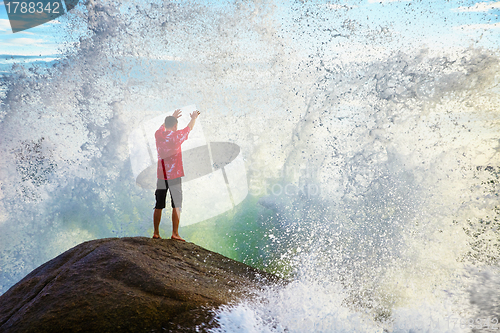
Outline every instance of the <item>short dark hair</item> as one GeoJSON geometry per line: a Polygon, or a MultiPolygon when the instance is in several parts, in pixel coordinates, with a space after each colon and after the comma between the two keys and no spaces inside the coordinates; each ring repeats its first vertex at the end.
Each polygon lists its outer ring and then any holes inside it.
{"type": "Polygon", "coordinates": [[[165,128],[170,128],[177,124],[178,122],[176,117],[172,116],[167,116],[165,119],[164,124],[165,128]]]}

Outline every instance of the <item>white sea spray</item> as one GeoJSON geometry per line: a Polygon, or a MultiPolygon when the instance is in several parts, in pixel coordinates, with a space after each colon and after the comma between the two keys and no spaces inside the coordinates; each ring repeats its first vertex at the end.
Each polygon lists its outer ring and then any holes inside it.
{"type": "MultiPolygon", "coordinates": [[[[131,173],[127,142],[128,135],[140,122],[177,107],[195,102],[202,112],[201,120],[208,140],[237,142],[246,161],[250,197],[224,222],[227,229],[214,231],[204,239],[190,229],[194,239],[292,280],[286,287],[267,290],[257,299],[222,308],[217,314],[221,332],[365,332],[466,331],[484,324],[491,328],[498,313],[499,179],[499,51],[477,48],[438,49],[417,45],[393,49],[396,38],[384,27],[378,30],[351,22],[330,20],[336,31],[324,29],[324,8],[313,15],[297,3],[289,13],[280,3],[240,2],[219,7],[199,3],[124,1],[88,1],[69,16],[68,34],[82,34],[80,41],[48,68],[15,67],[5,82],[0,111],[1,154],[0,169],[0,293],[6,290],[36,266],[84,240],[114,236],[149,235],[153,194],[136,187],[131,173]],[[302,44],[311,31],[315,32],[314,47],[302,44]]],[[[336,18],[350,13],[342,7],[336,18]]]]}

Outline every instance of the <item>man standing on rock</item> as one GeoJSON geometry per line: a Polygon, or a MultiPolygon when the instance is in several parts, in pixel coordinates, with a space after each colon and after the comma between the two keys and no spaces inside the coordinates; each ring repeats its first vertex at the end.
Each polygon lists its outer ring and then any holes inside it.
{"type": "Polygon", "coordinates": [[[171,116],[167,116],[162,126],[156,131],[155,135],[158,158],[157,175],[157,188],[155,192],[156,201],[153,218],[154,226],[153,239],[161,239],[159,232],[162,210],[166,205],[167,190],[170,190],[172,213],[172,234],[171,238],[181,241],[186,241],[180,237],[178,231],[182,202],[182,186],[181,179],[184,175],[182,160],[181,144],[188,138],[189,132],[193,129],[196,120],[200,113],[199,111],[195,111],[190,115],[191,119],[187,127],[181,130],[177,130],[177,118],[181,117],[181,112],[178,108],[171,116]]]}

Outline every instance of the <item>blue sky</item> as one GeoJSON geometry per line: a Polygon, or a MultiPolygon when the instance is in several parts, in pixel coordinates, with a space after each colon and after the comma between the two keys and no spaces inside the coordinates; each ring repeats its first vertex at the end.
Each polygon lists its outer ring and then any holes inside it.
{"type": "MultiPolygon", "coordinates": [[[[477,45],[497,49],[500,44],[500,1],[428,0],[386,0],[330,1],[312,1],[302,0],[306,5],[323,6],[325,13],[335,14],[337,18],[342,17],[344,11],[346,16],[374,29],[383,26],[389,27],[393,36],[402,35],[406,43],[440,45],[447,47],[454,45],[462,46],[477,45]]],[[[24,31],[12,34],[5,6],[2,0],[0,4],[0,55],[21,55],[46,56],[59,53],[61,28],[57,25],[65,24],[64,17],[24,31]]],[[[300,7],[300,1],[296,1],[294,6],[291,1],[280,2],[282,7],[300,7]]],[[[222,6],[231,1],[208,1],[212,4],[222,6]]]]}

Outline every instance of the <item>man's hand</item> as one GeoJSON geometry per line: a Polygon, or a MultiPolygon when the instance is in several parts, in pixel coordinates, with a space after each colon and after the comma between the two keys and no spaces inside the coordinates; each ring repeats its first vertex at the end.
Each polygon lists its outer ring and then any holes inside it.
{"type": "Polygon", "coordinates": [[[198,110],[194,111],[194,112],[190,114],[191,118],[190,123],[189,121],[188,128],[189,126],[191,130],[193,129],[195,122],[197,118],[200,114],[201,113],[198,110]]]}
{"type": "Polygon", "coordinates": [[[180,109],[176,109],[178,110],[175,110],[172,116],[176,118],[180,118],[182,115],[182,113],[180,109]]]}

